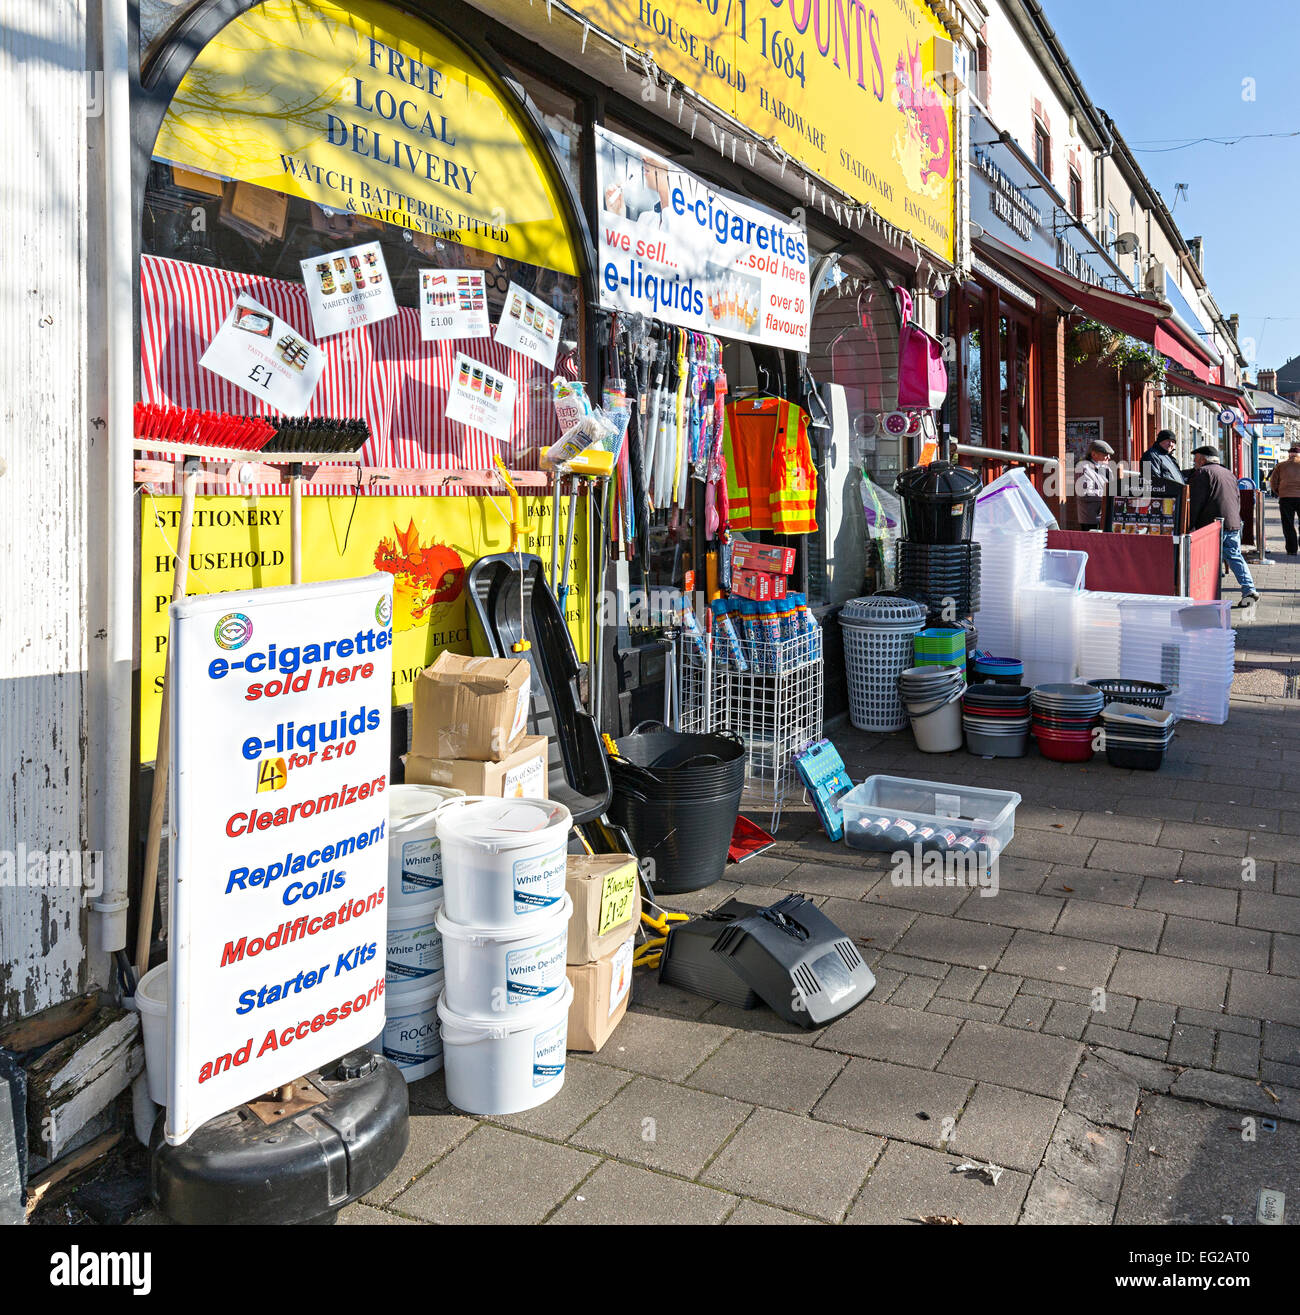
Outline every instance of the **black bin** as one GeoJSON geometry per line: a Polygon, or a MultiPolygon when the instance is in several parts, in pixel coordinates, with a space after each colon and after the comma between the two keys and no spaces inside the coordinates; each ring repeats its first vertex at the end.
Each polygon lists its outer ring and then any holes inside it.
{"type": "Polygon", "coordinates": [[[683,893],[707,887],[723,875],[744,788],[746,756],[742,742],[727,735],[675,733],[658,723],[642,723],[630,735],[616,741],[619,757],[610,760],[613,795],[607,814],[611,822],[625,827],[638,857],[654,862],[649,875],[655,893],[683,893]]]}
{"type": "Polygon", "coordinates": [[[928,465],[909,468],[897,477],[894,490],[902,502],[904,538],[911,543],[951,544],[968,542],[972,536],[976,499],[982,487],[981,477],[975,471],[946,462],[934,462],[928,465]]]}

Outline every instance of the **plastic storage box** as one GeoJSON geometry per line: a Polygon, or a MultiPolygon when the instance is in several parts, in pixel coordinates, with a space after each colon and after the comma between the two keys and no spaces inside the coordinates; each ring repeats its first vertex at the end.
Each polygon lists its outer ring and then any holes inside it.
{"type": "Polygon", "coordinates": [[[852,836],[871,818],[884,815],[905,820],[918,827],[924,826],[966,832],[978,837],[987,835],[989,852],[995,857],[1013,837],[1015,811],[1022,798],[1019,793],[875,774],[867,779],[840,800],[845,823],[846,843],[855,848],[852,836]]]}

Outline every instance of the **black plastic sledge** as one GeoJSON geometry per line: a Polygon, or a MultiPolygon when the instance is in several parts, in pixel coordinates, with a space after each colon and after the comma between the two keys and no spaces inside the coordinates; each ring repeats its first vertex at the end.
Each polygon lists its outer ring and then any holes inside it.
{"type": "Polygon", "coordinates": [[[583,707],[578,694],[579,667],[569,631],[545,577],[542,560],[537,555],[508,553],[481,557],[470,569],[467,580],[473,646],[497,657],[526,659],[532,669],[529,733],[549,737],[548,797],[569,807],[575,826],[590,822],[605,814],[613,792],[606,753],[594,719],[583,707]],[[528,650],[517,654],[512,648],[522,637],[532,645],[528,650]]]}
{"type": "Polygon", "coordinates": [[[713,952],[729,958],[734,969],[781,1018],[805,1028],[819,1027],[849,1011],[870,993],[876,981],[851,939],[807,898],[794,893],[755,914],[732,922],[713,942],[713,952]]]}

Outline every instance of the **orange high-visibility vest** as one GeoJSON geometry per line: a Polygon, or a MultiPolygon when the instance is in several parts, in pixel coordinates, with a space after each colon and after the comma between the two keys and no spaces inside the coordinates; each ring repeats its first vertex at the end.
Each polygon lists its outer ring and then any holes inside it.
{"type": "Polygon", "coordinates": [[[816,532],[817,475],[808,434],[808,416],[801,408],[781,398],[761,397],[727,404],[724,441],[729,523],[733,530],[767,529],[787,535],[816,532]]]}

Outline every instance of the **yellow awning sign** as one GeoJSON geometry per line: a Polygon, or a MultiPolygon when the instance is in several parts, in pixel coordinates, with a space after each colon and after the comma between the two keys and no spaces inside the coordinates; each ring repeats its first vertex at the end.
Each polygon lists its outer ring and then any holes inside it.
{"type": "MultiPolygon", "coordinates": [[[[774,141],[791,157],[946,260],[952,261],[954,201],[953,99],[935,79],[936,42],[945,42],[946,31],[921,0],[566,0],[582,20],[651,57],[659,70],[735,118],[757,136],[774,141]]],[[[549,11],[540,0],[474,0],[479,7],[600,79],[602,60],[611,69],[621,62],[606,43],[584,35],[582,23],[549,11]]],[[[646,79],[640,99],[682,126],[683,118],[646,79]]]]}
{"type": "Polygon", "coordinates": [[[555,181],[512,106],[472,56],[432,27],[378,0],[352,0],[347,8],[330,0],[267,0],[225,26],[192,63],[172,99],[155,144],[154,156],[175,166],[248,182],[306,200],[561,272],[577,273],[572,241],[555,181]]]}

